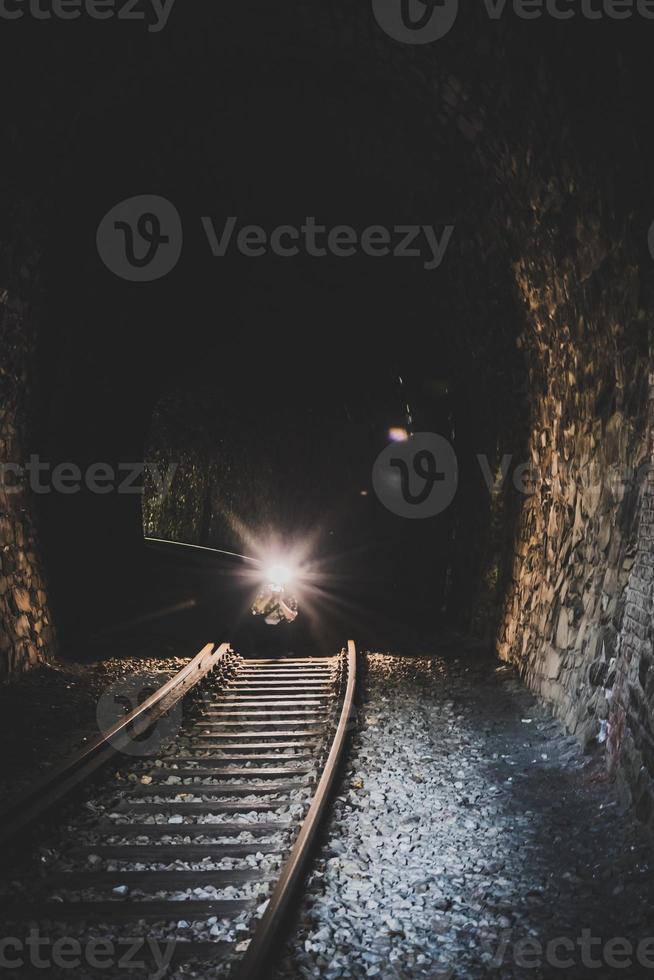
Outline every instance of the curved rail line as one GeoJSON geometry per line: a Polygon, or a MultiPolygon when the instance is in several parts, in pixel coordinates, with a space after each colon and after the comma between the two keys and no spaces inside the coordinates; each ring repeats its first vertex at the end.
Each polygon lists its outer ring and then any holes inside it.
{"type": "Polygon", "coordinates": [[[7,846],[26,832],[30,825],[44,818],[50,809],[76,789],[96,771],[107,764],[137,737],[142,734],[168,712],[197,685],[214,672],[220,676],[234,654],[228,644],[208,644],[183,668],[138,707],[125,715],[121,720],[59,766],[54,767],[11,802],[8,807],[2,809],[0,827],[0,855],[10,856],[7,846]]]}
{"type": "Polygon", "coordinates": [[[181,924],[181,920],[239,920],[245,955],[234,958],[234,943],[176,938],[175,961],[228,956],[232,972],[239,980],[255,980],[269,974],[270,958],[293,895],[297,893],[321,819],[325,813],[353,715],[356,675],[356,652],[352,640],[338,656],[297,659],[242,659],[227,646],[209,645],[147,701],[15,803],[2,835],[5,843],[22,828],[21,815],[30,821],[42,819],[49,808],[118,755],[128,742],[143,733],[202,681],[201,709],[158,757],[122,762],[114,784],[97,786],[101,819],[62,831],[64,870],[49,870],[39,883],[36,902],[9,904],[3,917],[14,923],[83,921],[88,926],[144,921],[181,924]],[[262,855],[279,864],[274,873],[255,867],[262,855]],[[245,858],[245,868],[216,867],[228,857],[232,865],[245,858]],[[94,869],[107,861],[109,870],[94,869]]]}

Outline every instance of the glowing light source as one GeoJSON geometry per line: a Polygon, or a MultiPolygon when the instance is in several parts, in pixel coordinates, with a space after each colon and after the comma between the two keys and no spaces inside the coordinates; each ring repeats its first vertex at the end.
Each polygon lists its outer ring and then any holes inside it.
{"type": "Polygon", "coordinates": [[[270,587],[280,592],[288,588],[302,604],[307,594],[316,590],[319,576],[315,562],[308,560],[321,533],[319,528],[291,541],[282,541],[281,536],[271,530],[265,531],[248,528],[236,515],[232,514],[230,522],[235,532],[247,545],[251,552],[251,557],[246,557],[250,567],[242,570],[242,574],[258,591],[270,587]]]}
{"type": "Polygon", "coordinates": [[[388,434],[389,439],[393,442],[398,442],[407,441],[409,437],[409,433],[405,428],[401,427],[390,427],[388,434]]]}
{"type": "Polygon", "coordinates": [[[287,565],[276,563],[265,568],[264,573],[264,577],[267,582],[279,587],[286,587],[292,582],[295,574],[292,568],[287,565]]]}

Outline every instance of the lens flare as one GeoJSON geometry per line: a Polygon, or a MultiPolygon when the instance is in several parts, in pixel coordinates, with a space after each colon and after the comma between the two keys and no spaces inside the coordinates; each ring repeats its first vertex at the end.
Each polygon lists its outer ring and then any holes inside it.
{"type": "Polygon", "coordinates": [[[291,567],[286,564],[277,563],[267,566],[264,570],[264,577],[265,581],[280,587],[287,587],[294,581],[295,573],[291,567]]]}

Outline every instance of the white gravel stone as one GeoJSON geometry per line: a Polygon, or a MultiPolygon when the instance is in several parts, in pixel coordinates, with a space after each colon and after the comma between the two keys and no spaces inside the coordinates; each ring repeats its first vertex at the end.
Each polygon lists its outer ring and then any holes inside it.
{"type": "MultiPolygon", "coordinates": [[[[518,980],[527,974],[512,958],[512,944],[526,938],[553,938],[607,919],[610,903],[596,895],[596,865],[602,854],[610,870],[630,831],[622,824],[618,838],[606,827],[601,846],[587,831],[601,798],[589,810],[578,792],[579,774],[589,762],[506,668],[497,669],[490,656],[480,660],[370,656],[362,726],[353,739],[343,782],[334,802],[325,843],[312,868],[296,928],[289,941],[275,980],[379,977],[388,980],[501,977],[518,980]],[[564,901],[559,887],[567,860],[576,862],[588,887],[584,908],[570,892],[564,901]],[[565,804],[542,778],[542,763],[554,768],[558,786],[567,789],[565,804]],[[493,963],[505,938],[509,945],[502,964],[493,963]]],[[[642,921],[640,938],[647,936],[644,891],[634,897],[634,915],[642,921]]],[[[530,970],[533,980],[546,976],[540,970],[530,970]]],[[[611,935],[619,935],[619,916],[611,935]]],[[[582,964],[570,977],[583,975],[582,964]]]]}

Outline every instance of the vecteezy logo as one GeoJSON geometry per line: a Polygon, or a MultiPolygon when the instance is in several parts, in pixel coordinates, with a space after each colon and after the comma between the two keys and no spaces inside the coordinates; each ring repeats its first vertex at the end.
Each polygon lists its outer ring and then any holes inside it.
{"type": "Polygon", "coordinates": [[[97,233],[97,248],[103,262],[114,274],[129,281],[140,282],[152,281],[163,277],[175,267],[181,254],[183,239],[183,233],[180,215],[172,203],[166,199],[155,195],[141,195],[124,201],[115,206],[101,221],[97,233]]]}
{"type": "Polygon", "coordinates": [[[409,44],[420,44],[431,43],[445,36],[454,25],[458,12],[458,0],[373,0],[373,13],[380,27],[394,40],[409,44]]]}
{"type": "Polygon", "coordinates": [[[388,445],[377,458],[373,466],[372,479],[374,490],[381,503],[394,513],[402,517],[420,519],[432,517],[446,509],[454,497],[458,483],[458,462],[452,446],[446,439],[436,433],[418,433],[411,436],[407,441],[388,445]]]}
{"type": "Polygon", "coordinates": [[[650,226],[648,232],[648,246],[650,254],[654,259],[654,220],[650,226]]]}
{"type": "Polygon", "coordinates": [[[145,674],[121,677],[104,690],[99,699],[96,709],[96,715],[99,731],[106,736],[113,747],[126,755],[142,757],[156,754],[176,736],[182,724],[182,705],[179,701],[155,722],[148,725],[146,721],[138,721],[134,727],[116,731],[116,727],[125,717],[129,713],[135,710],[162,686],[163,682],[159,674],[145,674]]]}

